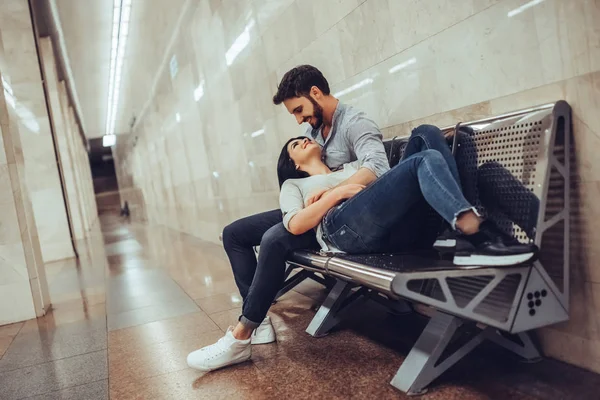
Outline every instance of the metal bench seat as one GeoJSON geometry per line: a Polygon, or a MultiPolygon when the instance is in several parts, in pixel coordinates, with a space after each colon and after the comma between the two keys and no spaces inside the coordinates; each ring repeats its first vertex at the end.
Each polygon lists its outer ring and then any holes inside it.
{"type": "MultiPolygon", "coordinates": [[[[372,293],[382,294],[403,309],[406,301],[427,306],[433,311],[432,317],[391,383],[397,388],[410,394],[421,394],[429,383],[485,340],[490,340],[530,360],[540,359],[540,355],[527,331],[569,319],[569,179],[571,127],[570,108],[565,101],[554,103],[444,129],[448,134],[458,165],[465,196],[507,233],[514,234],[520,242],[532,241],[540,247],[540,258],[533,263],[501,268],[454,266],[449,256],[433,251],[424,253],[372,255],[323,254],[312,250],[297,251],[290,255],[288,273],[301,266],[304,272],[337,279],[335,284],[307,329],[312,336],[324,336],[338,324],[355,304],[369,298],[380,299],[372,293]],[[456,351],[448,352],[447,347],[463,326],[479,326],[480,332],[456,351]]],[[[395,165],[401,158],[406,138],[387,141],[386,146],[391,165],[395,165]]]]}

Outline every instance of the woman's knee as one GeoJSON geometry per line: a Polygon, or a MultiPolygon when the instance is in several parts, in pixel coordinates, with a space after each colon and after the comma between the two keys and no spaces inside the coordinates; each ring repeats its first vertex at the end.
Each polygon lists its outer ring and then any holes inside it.
{"type": "Polygon", "coordinates": [[[428,164],[433,164],[437,165],[448,166],[447,165],[443,156],[438,150],[432,149],[428,149],[421,151],[419,154],[421,158],[422,161],[428,164]]]}
{"type": "Polygon", "coordinates": [[[437,126],[425,124],[423,124],[419,126],[415,128],[414,128],[411,134],[412,137],[418,136],[433,137],[443,137],[443,134],[441,130],[437,126]]]}

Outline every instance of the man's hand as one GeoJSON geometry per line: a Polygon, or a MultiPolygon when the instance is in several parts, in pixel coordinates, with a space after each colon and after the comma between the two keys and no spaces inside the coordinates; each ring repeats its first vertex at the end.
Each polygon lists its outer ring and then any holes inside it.
{"type": "Polygon", "coordinates": [[[330,195],[335,196],[338,201],[346,200],[354,196],[365,188],[365,186],[360,184],[347,184],[345,185],[336,187],[330,191],[330,195]]]}
{"type": "Polygon", "coordinates": [[[325,188],[317,190],[315,192],[311,193],[311,195],[307,198],[305,206],[306,207],[316,202],[328,194],[332,189],[328,189],[325,188]]]}

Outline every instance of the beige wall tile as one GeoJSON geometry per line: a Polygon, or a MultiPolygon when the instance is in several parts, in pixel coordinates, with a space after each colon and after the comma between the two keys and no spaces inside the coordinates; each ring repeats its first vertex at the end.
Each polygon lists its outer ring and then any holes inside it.
{"type": "Polygon", "coordinates": [[[6,80],[10,82],[12,94],[15,100],[14,110],[21,138],[20,143],[16,148],[18,154],[22,151],[24,166],[24,177],[27,181],[27,186],[31,194],[33,212],[38,225],[38,234],[42,248],[42,254],[45,262],[74,256],[63,197],[51,130],[47,111],[30,13],[27,1],[4,2],[0,9],[0,27],[5,54],[5,67],[3,73],[6,80]]]}

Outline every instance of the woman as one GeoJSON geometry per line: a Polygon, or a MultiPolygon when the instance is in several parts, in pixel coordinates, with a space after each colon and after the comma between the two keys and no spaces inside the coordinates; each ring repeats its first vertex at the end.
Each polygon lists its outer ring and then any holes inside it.
{"type": "Polygon", "coordinates": [[[534,244],[522,244],[511,238],[506,238],[491,221],[482,221],[476,210],[464,197],[460,187],[457,166],[443,135],[437,127],[424,125],[415,129],[407,145],[403,159],[400,163],[367,187],[354,184],[341,184],[361,167],[359,161],[346,164],[339,171],[332,171],[322,162],[320,145],[305,137],[290,139],[283,148],[278,163],[278,175],[281,187],[280,204],[284,217],[284,225],[292,234],[299,235],[316,228],[317,239],[324,250],[332,252],[339,251],[356,254],[389,251],[403,251],[423,247],[428,237],[425,225],[428,204],[458,232],[454,260],[455,265],[505,266],[518,264],[532,259],[538,253],[534,244]]]}

